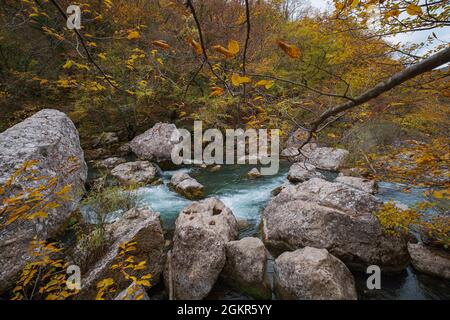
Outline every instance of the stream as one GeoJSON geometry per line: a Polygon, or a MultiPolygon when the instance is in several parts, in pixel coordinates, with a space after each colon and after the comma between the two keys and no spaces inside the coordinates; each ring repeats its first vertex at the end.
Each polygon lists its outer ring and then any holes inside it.
{"type": "MultiPolygon", "coordinates": [[[[167,232],[169,237],[173,234],[174,224],[178,214],[190,201],[169,190],[167,184],[174,173],[181,171],[187,172],[204,185],[205,197],[215,196],[225,203],[233,212],[237,219],[247,221],[244,228],[240,229],[240,238],[251,236],[260,237],[259,226],[261,212],[272,196],[271,191],[287,181],[287,175],[290,163],[281,163],[279,173],[273,176],[265,176],[255,179],[249,179],[246,173],[255,166],[249,165],[225,165],[217,172],[213,172],[197,167],[184,168],[178,170],[162,172],[163,185],[145,187],[138,189],[142,206],[147,206],[160,213],[164,228],[167,232]]],[[[418,273],[410,265],[403,273],[392,275],[382,275],[381,290],[368,290],[366,286],[367,274],[354,272],[359,299],[450,299],[450,282],[445,280],[418,273]]],[[[383,201],[394,200],[410,206],[423,200],[423,193],[425,189],[413,187],[409,193],[402,192],[406,186],[400,184],[380,182],[378,195],[383,201]]],[[[248,297],[224,287],[219,284],[213,290],[209,298],[220,299],[244,299],[248,297]]],[[[268,271],[270,279],[273,272],[273,257],[268,260],[268,271]]],[[[323,172],[329,180],[333,180],[337,174],[323,172]]]]}

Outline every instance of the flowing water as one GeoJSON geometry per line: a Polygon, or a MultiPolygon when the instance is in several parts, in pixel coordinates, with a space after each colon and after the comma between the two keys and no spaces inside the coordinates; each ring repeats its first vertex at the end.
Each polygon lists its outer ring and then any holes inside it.
{"type": "MultiPolygon", "coordinates": [[[[245,175],[253,166],[246,165],[234,166],[224,166],[217,173],[195,167],[163,172],[164,185],[140,188],[138,191],[141,197],[142,205],[150,207],[154,210],[160,212],[164,227],[171,234],[178,214],[190,201],[169,190],[167,184],[174,172],[186,171],[204,185],[206,197],[215,196],[225,203],[233,212],[238,219],[247,221],[246,227],[240,230],[240,238],[248,236],[260,236],[259,228],[261,212],[271,197],[271,191],[287,181],[286,177],[290,164],[282,163],[278,175],[272,176],[264,176],[257,179],[250,179],[245,175]]],[[[354,273],[360,299],[450,299],[450,285],[449,281],[417,273],[410,267],[401,274],[391,275],[382,275],[381,290],[367,290],[366,281],[368,275],[361,273],[354,273]]],[[[405,185],[380,182],[378,196],[385,201],[392,200],[411,205],[422,200],[424,189],[414,188],[408,193],[403,192],[405,185]]],[[[213,294],[217,298],[233,299],[246,297],[235,292],[219,289],[213,294]]],[[[272,273],[273,260],[269,260],[268,273],[272,273]]],[[[336,175],[325,173],[328,180],[333,180],[336,175]]]]}

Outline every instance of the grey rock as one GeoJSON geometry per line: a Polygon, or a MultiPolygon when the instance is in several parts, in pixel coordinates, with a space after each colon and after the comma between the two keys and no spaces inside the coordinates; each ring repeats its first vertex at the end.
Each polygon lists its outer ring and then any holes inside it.
{"type": "Polygon", "coordinates": [[[368,193],[375,194],[377,191],[378,187],[376,181],[368,179],[356,177],[344,176],[339,176],[334,180],[337,182],[353,187],[357,189],[368,193]]]}
{"type": "Polygon", "coordinates": [[[325,249],[318,249],[310,247],[306,247],[292,252],[286,252],[281,255],[275,260],[274,269],[274,289],[276,294],[279,299],[288,300],[357,300],[354,278],[343,262],[332,255],[325,249]]]}
{"type": "Polygon", "coordinates": [[[373,213],[379,210],[381,203],[377,198],[372,195],[340,183],[333,183],[318,178],[314,178],[303,183],[285,188],[279,195],[272,199],[265,209],[262,216],[264,243],[271,249],[277,253],[289,250],[293,250],[307,246],[327,249],[332,254],[340,259],[350,267],[364,270],[369,265],[378,265],[385,271],[396,271],[403,270],[409,262],[409,257],[406,246],[406,238],[389,236],[384,233],[379,222],[373,213]]]}
{"type": "Polygon", "coordinates": [[[288,175],[288,180],[292,183],[296,183],[303,182],[315,177],[325,179],[325,178],[321,173],[316,170],[316,167],[310,164],[302,162],[298,162],[293,164],[290,168],[288,175]]]}
{"type": "Polygon", "coordinates": [[[420,272],[443,278],[444,279],[450,280],[450,253],[444,249],[433,248],[422,244],[416,244],[408,243],[408,250],[411,257],[411,261],[414,268],[420,272]]]}
{"type": "Polygon", "coordinates": [[[261,174],[257,168],[254,168],[250,170],[247,174],[247,175],[250,179],[254,179],[260,177],[261,175],[261,174]]]}
{"type": "Polygon", "coordinates": [[[95,163],[96,167],[101,168],[108,169],[112,169],[119,165],[127,162],[124,158],[116,157],[112,157],[102,160],[101,160],[95,163]]]}
{"type": "Polygon", "coordinates": [[[204,189],[203,185],[193,178],[188,174],[184,172],[178,172],[172,176],[171,180],[169,184],[170,188],[181,195],[189,199],[194,200],[199,199],[203,197],[203,189],[204,189]]]}
{"type": "MultiPolygon", "coordinates": [[[[70,185],[71,189],[67,201],[57,200],[55,194],[48,190],[43,191],[49,202],[55,201],[59,203],[59,207],[47,211],[48,217],[44,219],[39,218],[27,221],[21,219],[1,228],[0,235],[0,292],[13,283],[24,266],[30,259],[28,252],[28,247],[35,234],[40,239],[44,240],[54,236],[59,232],[72,213],[77,209],[79,201],[83,195],[85,182],[87,178],[87,167],[80,144],[78,133],[72,121],[62,112],[50,109],[46,109],[41,111],[10,128],[0,134],[0,185],[4,185],[7,180],[25,161],[34,160],[39,162],[34,168],[38,171],[38,175],[57,179],[57,186],[55,190],[60,190],[63,186],[70,185]]],[[[43,181],[26,181],[22,179],[14,183],[12,187],[14,194],[42,185],[43,181]]],[[[0,204],[3,198],[13,195],[8,192],[0,196],[0,204]]]]}
{"type": "Polygon", "coordinates": [[[171,253],[171,263],[166,265],[164,276],[167,288],[173,287],[174,298],[179,299],[196,300],[205,298],[210,292],[225,264],[226,258],[226,252],[225,247],[226,243],[236,239],[238,234],[238,225],[232,211],[216,198],[208,198],[201,201],[192,203],[181,211],[176,221],[172,252],[171,253]],[[172,278],[171,286],[168,280],[172,278]]]}
{"type": "Polygon", "coordinates": [[[130,162],[121,164],[117,166],[111,171],[111,175],[117,179],[122,183],[126,185],[150,184],[158,179],[158,168],[153,164],[147,161],[138,161],[134,162],[130,162]]]}
{"type": "Polygon", "coordinates": [[[229,285],[251,296],[256,299],[271,299],[271,289],[266,274],[267,253],[263,243],[260,239],[248,237],[237,241],[231,241],[226,244],[226,263],[221,275],[225,282],[229,285]]]}
{"type": "Polygon", "coordinates": [[[285,157],[290,157],[293,161],[298,162],[306,162],[313,165],[319,169],[331,171],[339,171],[343,166],[349,154],[347,150],[336,148],[322,147],[318,147],[314,144],[308,144],[302,148],[302,152],[303,153],[299,154],[298,149],[293,147],[286,149],[282,151],[281,155],[285,157]]]}
{"type": "Polygon", "coordinates": [[[162,123],[156,123],[153,127],[142,134],[136,137],[131,141],[130,146],[133,152],[141,159],[146,160],[159,162],[170,161],[171,159],[171,152],[175,144],[178,142],[177,137],[177,129],[174,124],[162,123]]]}
{"type": "Polygon", "coordinates": [[[132,209],[124,214],[120,220],[111,225],[108,231],[112,234],[113,243],[105,255],[95,264],[91,268],[83,278],[82,287],[78,299],[91,299],[95,298],[97,291],[96,285],[101,280],[108,278],[112,278],[119,292],[125,289],[131,284],[117,269],[113,270],[111,268],[116,261],[116,257],[120,251],[120,245],[131,241],[136,242],[136,250],[130,252],[137,262],[146,261],[146,269],[138,271],[138,276],[152,274],[151,284],[154,285],[158,282],[165,262],[164,249],[165,241],[160,219],[160,214],[147,209],[132,209]]]}

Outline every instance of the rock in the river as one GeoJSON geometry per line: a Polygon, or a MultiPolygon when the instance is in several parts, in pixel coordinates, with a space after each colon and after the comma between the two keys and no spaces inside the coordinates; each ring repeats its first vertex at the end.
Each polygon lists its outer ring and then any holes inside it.
{"type": "Polygon", "coordinates": [[[432,248],[423,244],[416,244],[408,243],[408,250],[411,257],[412,264],[415,269],[421,272],[439,277],[450,280],[450,253],[444,249],[432,248]]]}
{"type": "Polygon", "coordinates": [[[102,160],[101,160],[95,163],[96,165],[96,167],[100,168],[109,169],[109,170],[114,168],[121,164],[126,163],[126,161],[124,158],[116,157],[113,157],[102,160]]]}
{"type": "Polygon", "coordinates": [[[389,236],[384,233],[379,222],[373,213],[379,210],[381,203],[377,198],[370,194],[340,183],[333,183],[318,178],[314,178],[303,183],[283,189],[279,195],[272,199],[265,209],[262,216],[264,241],[266,245],[277,253],[287,250],[293,250],[307,246],[327,249],[332,254],[342,260],[350,267],[365,269],[369,265],[379,265],[383,271],[398,271],[404,269],[409,261],[409,257],[406,246],[406,239],[399,237],[389,236]]]}
{"type": "Polygon", "coordinates": [[[134,162],[130,162],[121,164],[117,166],[111,171],[111,175],[117,179],[122,183],[126,185],[150,184],[158,179],[158,168],[153,164],[147,161],[138,161],[134,162]]]}
{"type": "Polygon", "coordinates": [[[256,168],[254,168],[250,170],[247,174],[247,175],[250,179],[254,179],[260,177],[261,175],[260,171],[256,168]]]}
{"type": "Polygon", "coordinates": [[[281,191],[290,186],[291,186],[295,185],[290,182],[288,181],[286,182],[281,185],[277,187],[271,191],[271,195],[274,197],[278,195],[281,191]]]}
{"type": "Polygon", "coordinates": [[[204,189],[203,185],[193,178],[188,174],[184,172],[178,172],[172,176],[171,180],[169,184],[170,188],[171,188],[181,195],[189,199],[194,200],[199,199],[203,197],[203,189],[204,189]]]}
{"type": "Polygon", "coordinates": [[[114,300],[150,300],[143,286],[133,283],[126,289],[119,293],[114,300]]]}
{"type": "Polygon", "coordinates": [[[150,129],[133,139],[130,144],[132,151],[140,158],[144,160],[159,162],[171,161],[171,152],[175,144],[178,143],[177,136],[177,129],[174,124],[162,123],[157,123],[150,129]]]}
{"type": "Polygon", "coordinates": [[[351,273],[347,268],[344,263],[332,255],[326,249],[318,249],[310,247],[306,247],[292,252],[286,252],[281,255],[275,260],[274,269],[274,291],[279,299],[288,300],[356,300],[357,296],[354,279],[351,273]]]}
{"type": "Polygon", "coordinates": [[[319,169],[331,171],[339,171],[343,166],[349,154],[347,150],[336,148],[322,147],[318,147],[314,144],[308,144],[302,148],[302,154],[299,154],[297,148],[292,147],[286,149],[282,151],[281,155],[285,157],[290,157],[296,162],[306,162],[313,165],[319,169]]]}
{"type": "Polygon", "coordinates": [[[110,230],[114,242],[105,255],[99,259],[97,263],[93,265],[83,278],[81,291],[79,295],[79,299],[92,299],[96,297],[97,290],[96,286],[99,281],[108,278],[112,278],[119,291],[126,289],[130,285],[130,280],[125,279],[120,270],[111,268],[117,261],[116,257],[120,251],[120,245],[131,242],[136,242],[135,249],[127,254],[132,255],[136,262],[146,261],[146,269],[137,271],[139,276],[149,274],[153,275],[150,281],[153,286],[158,282],[164,265],[164,248],[165,242],[159,214],[147,209],[132,209],[124,214],[123,217],[112,225],[110,230]]]}
{"type": "MultiPolygon", "coordinates": [[[[68,184],[71,188],[67,200],[58,199],[55,194],[46,189],[42,192],[47,196],[48,202],[57,202],[59,207],[47,210],[48,217],[44,219],[37,218],[30,221],[22,219],[17,220],[10,224],[2,227],[0,233],[0,291],[4,290],[14,282],[24,266],[30,259],[28,248],[33,237],[37,235],[39,239],[48,239],[60,231],[71,214],[75,211],[84,192],[84,184],[87,178],[87,166],[84,159],[83,151],[80,146],[78,133],[72,121],[63,113],[57,110],[45,109],[10,128],[0,134],[0,185],[4,185],[8,179],[24,162],[34,160],[39,162],[34,167],[38,172],[38,176],[57,179],[57,186],[55,190],[59,190],[68,184]]],[[[11,188],[16,195],[30,188],[36,188],[46,182],[42,180],[34,180],[16,179],[11,188]]],[[[0,195],[0,198],[12,196],[11,192],[6,189],[6,194],[0,195]]],[[[0,224],[4,223],[5,216],[0,219],[0,224]]],[[[2,202],[0,199],[0,212],[2,202]]]]}
{"type": "Polygon", "coordinates": [[[217,172],[221,170],[222,168],[222,166],[220,165],[216,165],[211,167],[208,169],[210,172],[217,172]]]}
{"type": "Polygon", "coordinates": [[[353,187],[357,189],[368,193],[375,194],[377,191],[377,185],[376,181],[368,179],[356,177],[346,176],[338,176],[335,181],[353,187]]]}
{"type": "Polygon", "coordinates": [[[225,282],[229,285],[251,296],[256,299],[271,299],[271,289],[266,274],[267,253],[263,243],[260,239],[248,237],[237,241],[231,241],[226,244],[226,263],[221,275],[225,282]]]}
{"type": "Polygon", "coordinates": [[[303,182],[315,177],[325,179],[325,178],[321,173],[316,170],[316,167],[307,163],[302,162],[298,162],[293,164],[290,168],[288,175],[288,180],[293,183],[296,183],[303,182]]]}
{"type": "Polygon", "coordinates": [[[238,231],[237,222],[231,210],[216,198],[208,198],[201,201],[192,203],[181,211],[176,221],[172,252],[171,253],[171,264],[167,263],[164,273],[164,277],[167,288],[173,287],[173,294],[176,299],[198,300],[206,297],[215,283],[226,262],[225,243],[237,239],[238,231]],[[170,287],[169,279],[173,279],[170,287]]]}

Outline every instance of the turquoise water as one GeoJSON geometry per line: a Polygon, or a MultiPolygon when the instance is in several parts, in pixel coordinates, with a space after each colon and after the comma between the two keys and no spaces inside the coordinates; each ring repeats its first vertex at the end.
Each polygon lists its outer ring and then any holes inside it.
{"type": "MultiPolygon", "coordinates": [[[[259,236],[260,213],[271,198],[271,191],[285,182],[290,163],[283,163],[280,167],[279,175],[273,176],[268,176],[255,179],[250,179],[245,175],[254,167],[249,165],[233,166],[223,166],[219,172],[212,172],[196,167],[186,168],[174,171],[166,171],[162,173],[164,181],[163,185],[142,188],[138,190],[142,198],[142,205],[150,207],[156,211],[160,212],[165,229],[171,234],[178,214],[190,201],[169,190],[167,183],[175,172],[183,171],[187,172],[205,186],[205,197],[213,196],[217,197],[230,207],[237,218],[247,220],[248,226],[240,231],[240,237],[251,236],[259,236]]],[[[370,291],[366,289],[366,275],[361,273],[354,273],[357,284],[358,293],[361,299],[450,299],[450,283],[444,280],[421,274],[416,273],[412,268],[408,268],[404,273],[395,275],[382,275],[382,289],[370,291]]],[[[384,201],[393,200],[410,206],[422,200],[425,189],[413,187],[409,193],[401,192],[406,186],[392,183],[382,182],[379,185],[379,197],[384,201]]],[[[246,297],[218,286],[212,294],[216,297],[235,299],[246,297]]],[[[327,178],[331,180],[336,176],[328,173],[327,178]]],[[[269,273],[271,268],[269,260],[269,273]]]]}

